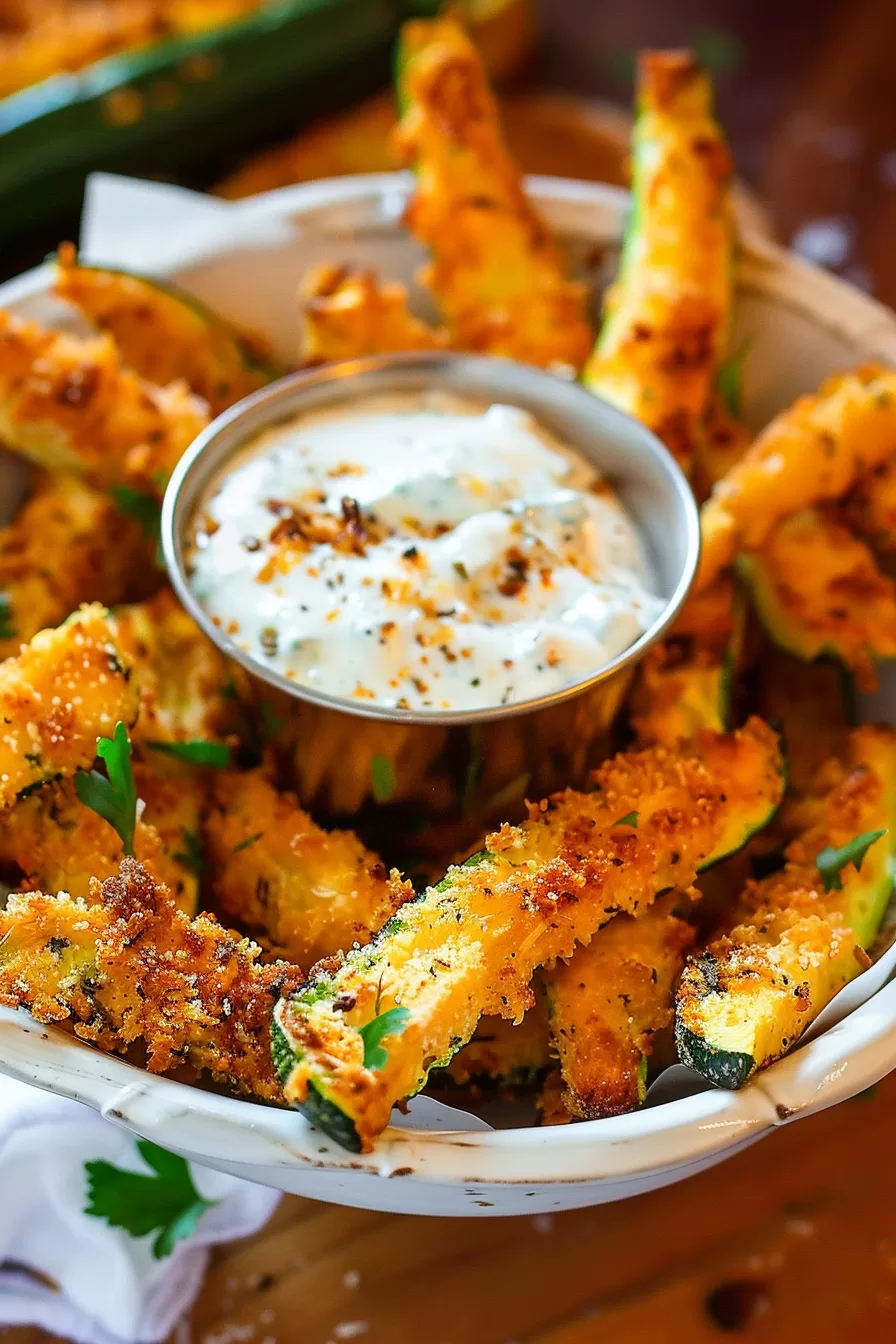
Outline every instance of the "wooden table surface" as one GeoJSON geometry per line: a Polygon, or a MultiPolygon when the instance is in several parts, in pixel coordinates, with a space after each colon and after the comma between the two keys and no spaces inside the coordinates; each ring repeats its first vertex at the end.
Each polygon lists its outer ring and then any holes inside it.
{"type": "MultiPolygon", "coordinates": [[[[514,1219],[457,1220],[383,1215],[289,1197],[263,1233],[217,1252],[199,1301],[170,1344],[333,1344],[356,1339],[365,1344],[647,1344],[712,1344],[734,1334],[753,1344],[841,1344],[850,1339],[891,1340],[896,1318],[896,1167],[891,1158],[896,1101],[896,1074],[870,1093],[810,1119],[790,1124],[718,1168],[658,1192],[594,1209],[514,1219]]],[[[0,1332],[3,1344],[48,1344],[48,1337],[34,1330],[0,1332]]]]}
{"type": "MultiPolygon", "coordinates": [[[[704,1344],[736,1334],[756,1344],[798,1339],[809,1344],[841,1344],[850,1338],[893,1339],[896,1309],[896,1169],[890,1158],[896,1111],[896,1075],[867,1096],[783,1129],[723,1166],[668,1189],[615,1205],[548,1217],[462,1221],[386,1216],[287,1198],[265,1232],[219,1252],[191,1318],[177,1330],[174,1344],[333,1344],[358,1338],[366,1344],[569,1344],[704,1344]]],[[[585,0],[544,0],[547,79],[583,93],[619,96],[629,52],[638,45],[700,41],[715,51],[722,112],[732,136],[739,168],[767,203],[776,232],[881,297],[896,303],[896,97],[892,55],[896,45],[896,0],[817,0],[811,7],[759,1],[660,4],[637,0],[616,7],[585,0]]],[[[38,1331],[0,1331],[4,1344],[48,1344],[38,1331]]]]}

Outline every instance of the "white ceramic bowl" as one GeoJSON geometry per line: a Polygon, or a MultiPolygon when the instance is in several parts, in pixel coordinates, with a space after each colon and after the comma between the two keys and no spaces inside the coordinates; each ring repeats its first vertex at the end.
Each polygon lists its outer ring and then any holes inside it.
{"type": "MultiPolygon", "coordinates": [[[[827,1031],[808,1042],[736,1093],[704,1090],[629,1115],[557,1128],[437,1132],[397,1126],[388,1130],[372,1155],[359,1157],[338,1150],[299,1116],[158,1078],[91,1049],[58,1030],[41,1027],[23,1014],[0,1013],[0,1071],[90,1105],[131,1130],[194,1160],[291,1192],[335,1202],[396,1212],[466,1215],[506,1215],[597,1204],[656,1188],[712,1165],[776,1127],[855,1095],[896,1067],[896,982],[891,982],[827,1031]]],[[[175,278],[216,309],[268,335],[282,357],[294,360],[298,336],[294,283],[307,266],[328,260],[370,265],[409,282],[422,254],[398,225],[410,183],[406,175],[380,175],[311,184],[270,193],[240,208],[240,241],[179,267],[175,278]],[[246,222],[264,223],[264,242],[247,241],[246,222]]],[[[747,416],[754,427],[831,372],[872,358],[896,365],[896,320],[888,310],[762,240],[749,240],[740,253],[734,344],[753,337],[746,369],[747,416]]],[[[528,186],[543,214],[580,261],[618,242],[626,209],[626,194],[598,186],[539,177],[528,186]]],[[[45,296],[48,275],[43,268],[0,288],[0,304],[47,317],[63,316],[45,296]]],[[[896,683],[875,704],[876,715],[896,719],[896,683]]],[[[19,481],[8,463],[0,480],[12,508],[19,481]]]]}

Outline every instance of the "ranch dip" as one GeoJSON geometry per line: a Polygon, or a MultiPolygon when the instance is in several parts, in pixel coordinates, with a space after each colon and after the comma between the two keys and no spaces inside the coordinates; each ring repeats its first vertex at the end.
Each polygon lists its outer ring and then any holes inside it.
{"type": "Polygon", "coordinates": [[[637,530],[611,489],[587,462],[547,433],[526,411],[507,405],[482,406],[443,392],[372,395],[335,409],[302,414],[255,437],[212,485],[193,521],[188,571],[192,589],[211,618],[236,646],[296,683],[324,694],[394,708],[464,711],[538,698],[594,674],[650,627],[662,608],[637,530]]]}

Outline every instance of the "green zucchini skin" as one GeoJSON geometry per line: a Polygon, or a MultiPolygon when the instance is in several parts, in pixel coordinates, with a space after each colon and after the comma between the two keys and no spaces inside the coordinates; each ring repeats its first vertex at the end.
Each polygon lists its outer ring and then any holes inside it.
{"type": "MultiPolygon", "coordinates": [[[[305,1101],[296,1108],[311,1124],[347,1151],[359,1154],[362,1150],[362,1144],[353,1120],[332,1102],[326,1099],[314,1084],[310,1084],[305,1101]]],[[[274,1067],[282,1086],[286,1085],[294,1063],[293,1051],[278,1018],[282,1003],[277,1005],[271,1024],[271,1050],[274,1067]]]]}
{"type": "Polygon", "coordinates": [[[719,1050],[678,1023],[674,1034],[679,1062],[691,1068],[716,1086],[728,1090],[737,1090],[745,1084],[756,1066],[752,1055],[741,1052],[719,1050]]]}
{"type": "Polygon", "coordinates": [[[376,91],[388,78],[391,50],[402,13],[395,0],[295,0],[274,5],[222,29],[164,42],[138,52],[109,57],[76,74],[61,74],[0,100],[0,132],[3,144],[0,172],[0,243],[30,235],[34,229],[79,209],[86,172],[99,170],[168,178],[189,174],[197,185],[210,185],[257,145],[295,133],[303,124],[376,91]],[[127,100],[137,112],[136,120],[115,120],[115,101],[127,100]]]}

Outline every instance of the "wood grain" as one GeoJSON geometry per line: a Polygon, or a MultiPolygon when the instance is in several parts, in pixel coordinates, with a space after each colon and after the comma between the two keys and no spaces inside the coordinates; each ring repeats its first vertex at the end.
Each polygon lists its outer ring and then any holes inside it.
{"type": "MultiPolygon", "coordinates": [[[[874,1093],[808,1120],[791,1124],[722,1166],[674,1187],[614,1205],[553,1216],[513,1219],[450,1220],[382,1215],[288,1198],[263,1234],[219,1251],[190,1320],[171,1344],[327,1344],[357,1338],[368,1344],[399,1344],[421,1338],[432,1344],[706,1344],[740,1332],[753,1344],[777,1344],[790,1336],[819,1344],[842,1344],[853,1332],[870,1339],[891,1339],[896,1315],[896,1171],[889,1159],[896,1104],[895,1075],[874,1093]]],[[[16,1330],[1,1336],[4,1344],[49,1344],[40,1332],[16,1330]]]]}

